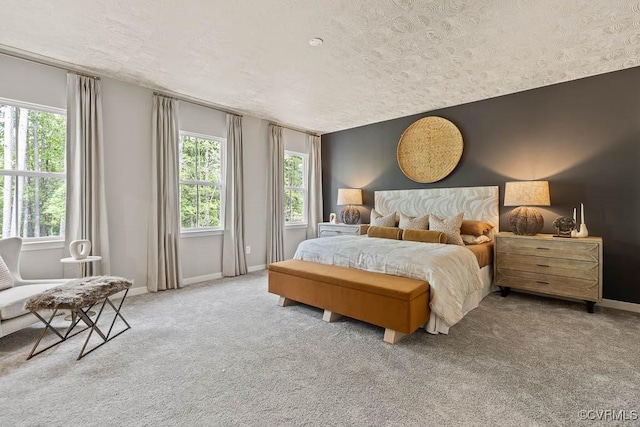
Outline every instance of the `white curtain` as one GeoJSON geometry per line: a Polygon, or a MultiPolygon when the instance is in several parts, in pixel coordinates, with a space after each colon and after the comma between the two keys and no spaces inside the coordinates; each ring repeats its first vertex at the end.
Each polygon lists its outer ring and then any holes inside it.
{"type": "Polygon", "coordinates": [[[149,212],[147,289],[152,292],[182,287],[182,275],[180,257],[180,218],[178,185],[179,181],[179,138],[177,100],[159,95],[154,95],[153,102],[151,166],[152,171],[151,184],[151,202],[149,212]]]}
{"type": "Polygon", "coordinates": [[[322,180],[321,155],[321,136],[309,135],[308,140],[309,163],[308,172],[308,201],[307,210],[308,226],[306,235],[307,239],[317,237],[317,224],[323,220],[322,180]]]}
{"type": "Polygon", "coordinates": [[[242,117],[234,115],[227,114],[227,136],[225,193],[223,259],[222,272],[223,276],[234,276],[246,274],[247,270],[244,247],[244,208],[243,199],[244,195],[243,186],[243,148],[242,117]]]}
{"type": "Polygon", "coordinates": [[[267,259],[269,263],[280,261],[284,260],[284,157],[283,127],[271,124],[269,126],[269,155],[268,166],[267,189],[268,206],[267,207],[267,227],[268,231],[267,238],[267,259]]]}
{"type": "MultiPolygon", "coordinates": [[[[67,73],[67,132],[66,169],[67,181],[65,235],[65,252],[68,256],[69,243],[74,240],[87,239],[92,243],[91,255],[98,255],[102,257],[100,262],[86,264],[87,275],[110,275],[110,261],[108,227],[104,181],[104,165],[101,96],[101,84],[99,79],[67,73]]],[[[72,265],[74,275],[77,267],[72,265]]]]}

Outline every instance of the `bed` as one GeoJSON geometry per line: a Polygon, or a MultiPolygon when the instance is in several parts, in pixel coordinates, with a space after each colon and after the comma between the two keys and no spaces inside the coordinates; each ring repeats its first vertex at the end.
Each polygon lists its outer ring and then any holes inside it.
{"type": "MultiPolygon", "coordinates": [[[[431,334],[446,333],[470,311],[474,309],[485,296],[497,289],[492,283],[492,267],[491,260],[492,244],[462,246],[433,243],[422,243],[356,236],[340,236],[328,238],[307,240],[300,244],[294,256],[297,259],[419,279],[427,280],[431,286],[430,301],[431,312],[428,322],[422,327],[431,334]]],[[[499,219],[498,186],[381,191],[375,191],[375,210],[383,216],[395,212],[414,217],[431,214],[448,217],[464,212],[464,219],[480,220],[494,226],[490,238],[498,231],[499,219]]]]}

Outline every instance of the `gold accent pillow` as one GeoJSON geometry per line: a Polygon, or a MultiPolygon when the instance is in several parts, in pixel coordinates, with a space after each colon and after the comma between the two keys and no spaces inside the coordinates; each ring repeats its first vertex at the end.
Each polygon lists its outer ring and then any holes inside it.
{"type": "Polygon", "coordinates": [[[413,241],[429,243],[438,243],[447,244],[447,237],[446,233],[438,231],[429,230],[405,229],[402,235],[402,239],[408,241],[413,241]]]}
{"type": "Polygon", "coordinates": [[[448,218],[442,219],[435,215],[431,214],[429,218],[429,229],[435,231],[441,231],[446,233],[448,243],[464,246],[464,242],[461,236],[460,229],[463,219],[463,212],[448,218]]]}
{"type": "Polygon", "coordinates": [[[390,239],[401,240],[403,235],[403,230],[399,228],[395,227],[370,226],[367,233],[368,237],[383,238],[390,239]]]}
{"type": "Polygon", "coordinates": [[[482,221],[476,220],[463,220],[460,230],[461,234],[471,235],[476,236],[480,236],[488,234],[494,227],[492,225],[482,221]]]}

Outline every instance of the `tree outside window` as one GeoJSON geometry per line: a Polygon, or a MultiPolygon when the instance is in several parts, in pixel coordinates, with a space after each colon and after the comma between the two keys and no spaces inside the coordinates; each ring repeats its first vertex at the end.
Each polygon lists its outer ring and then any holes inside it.
{"type": "Polygon", "coordinates": [[[0,200],[0,211],[2,215],[1,238],[16,236],[26,238],[36,238],[65,236],[66,194],[65,154],[66,142],[66,118],[64,110],[56,109],[0,99],[0,157],[2,161],[0,168],[0,186],[2,193],[0,200]]]}
{"type": "Polygon", "coordinates": [[[223,177],[223,164],[225,139],[185,132],[180,132],[180,196],[181,228],[185,230],[208,229],[223,229],[223,200],[222,195],[224,190],[223,177]]]}
{"type": "Polygon", "coordinates": [[[307,220],[306,216],[307,194],[307,154],[290,151],[285,151],[284,164],[284,198],[285,224],[289,225],[298,224],[306,224],[307,220]]]}

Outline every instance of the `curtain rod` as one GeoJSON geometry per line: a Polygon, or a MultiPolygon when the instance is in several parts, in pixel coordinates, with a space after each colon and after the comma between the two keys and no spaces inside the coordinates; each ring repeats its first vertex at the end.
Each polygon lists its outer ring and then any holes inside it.
{"type": "MultiPolygon", "coordinates": [[[[80,67],[75,67],[71,64],[41,55],[12,48],[6,45],[0,44],[0,54],[19,59],[28,61],[74,73],[80,75],[97,79],[101,79],[101,76],[94,76],[89,74],[80,67]]],[[[175,94],[168,91],[165,93],[159,92],[159,89],[138,84],[143,87],[154,90],[154,94],[166,96],[212,109],[242,117],[243,115],[235,111],[231,110],[209,103],[205,101],[183,95],[175,94]]],[[[317,132],[312,132],[272,122],[271,123],[284,128],[314,136],[322,136],[317,132]]]]}
{"type": "Polygon", "coordinates": [[[70,73],[85,77],[91,78],[97,80],[101,80],[101,77],[89,75],[90,74],[81,73],[76,71],[70,70],[66,70],[70,73]]]}
{"type": "MultiPolygon", "coordinates": [[[[101,77],[88,74],[89,72],[79,67],[75,67],[71,64],[31,52],[24,51],[0,44],[0,54],[55,68],[87,77],[94,78],[100,80],[101,77]]],[[[174,94],[167,90],[167,93],[153,92],[161,95],[170,97],[227,113],[243,117],[237,112],[230,110],[208,103],[205,101],[178,94],[174,94]]],[[[160,89],[137,84],[140,86],[157,91],[160,89]]]]}
{"type": "Polygon", "coordinates": [[[272,124],[276,126],[277,126],[291,130],[302,133],[312,136],[321,136],[319,133],[315,132],[308,131],[284,125],[274,122],[269,122],[272,124]]]}
{"type": "Polygon", "coordinates": [[[241,117],[243,117],[243,115],[235,111],[223,108],[216,105],[212,104],[193,98],[182,95],[178,95],[173,93],[169,91],[163,92],[154,91],[153,94],[167,97],[181,101],[188,102],[197,105],[212,109],[234,115],[241,117]]]}
{"type": "Polygon", "coordinates": [[[63,65],[62,61],[58,61],[54,59],[43,56],[42,55],[22,53],[8,49],[5,45],[0,45],[0,53],[6,56],[28,61],[55,68],[72,73],[82,76],[100,80],[101,77],[90,74],[86,71],[79,68],[75,68],[69,65],[63,65]]]}

